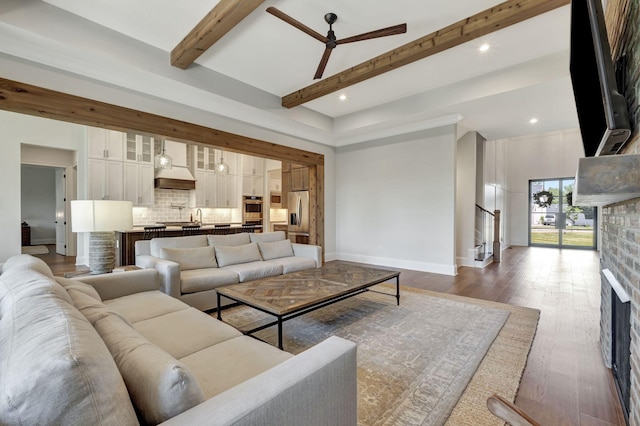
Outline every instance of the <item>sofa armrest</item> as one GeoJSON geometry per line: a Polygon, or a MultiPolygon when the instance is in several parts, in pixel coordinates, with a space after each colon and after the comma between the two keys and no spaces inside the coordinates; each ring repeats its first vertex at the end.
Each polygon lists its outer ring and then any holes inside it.
{"type": "Polygon", "coordinates": [[[116,272],[108,274],[103,274],[72,278],[93,286],[100,296],[102,300],[108,300],[132,294],[149,291],[160,290],[160,277],[157,270],[153,269],[138,270],[123,272],[116,272]]]}
{"type": "Polygon", "coordinates": [[[335,425],[348,426],[357,424],[357,364],[355,343],[333,336],[288,360],[194,407],[167,421],[162,425],[211,424],[214,420],[216,425],[270,425],[293,426],[304,425],[308,426],[335,425]]]}
{"type": "Polygon", "coordinates": [[[181,294],[180,287],[180,265],[175,262],[151,256],[152,255],[140,255],[136,257],[136,266],[143,268],[153,268],[157,270],[160,276],[160,290],[165,293],[175,298],[180,298],[181,294]]]}
{"type": "Polygon", "coordinates": [[[310,258],[316,261],[316,267],[319,268],[322,266],[322,258],[321,247],[316,245],[300,244],[296,243],[292,243],[293,250],[295,256],[304,257],[310,258]]]}

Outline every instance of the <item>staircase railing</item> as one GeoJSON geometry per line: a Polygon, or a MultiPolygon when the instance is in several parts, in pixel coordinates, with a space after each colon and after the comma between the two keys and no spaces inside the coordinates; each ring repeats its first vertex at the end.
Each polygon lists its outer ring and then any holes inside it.
{"type": "Polygon", "coordinates": [[[496,210],[491,212],[476,204],[475,239],[475,245],[477,250],[476,255],[476,260],[484,260],[491,256],[493,256],[495,262],[500,262],[500,255],[501,251],[500,242],[500,210],[496,210]]]}

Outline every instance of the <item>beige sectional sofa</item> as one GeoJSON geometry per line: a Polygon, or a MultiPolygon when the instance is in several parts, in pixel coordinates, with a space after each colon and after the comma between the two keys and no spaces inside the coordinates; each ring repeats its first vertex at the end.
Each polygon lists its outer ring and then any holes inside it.
{"type": "Polygon", "coordinates": [[[136,266],[143,268],[155,268],[162,276],[162,288],[164,292],[192,306],[204,311],[217,308],[216,288],[222,286],[308,269],[321,267],[322,262],[320,246],[291,243],[282,231],[267,233],[242,233],[226,235],[200,235],[181,237],[157,238],[135,242],[136,266]]]}
{"type": "Polygon", "coordinates": [[[333,337],[296,356],[242,334],[230,326],[159,291],[160,280],[156,269],[149,269],[93,276],[75,280],[53,277],[49,268],[39,259],[25,254],[8,259],[0,276],[0,425],[66,424],[91,425],[167,424],[186,425],[214,424],[219,425],[356,425],[356,348],[352,342],[333,337]]]}

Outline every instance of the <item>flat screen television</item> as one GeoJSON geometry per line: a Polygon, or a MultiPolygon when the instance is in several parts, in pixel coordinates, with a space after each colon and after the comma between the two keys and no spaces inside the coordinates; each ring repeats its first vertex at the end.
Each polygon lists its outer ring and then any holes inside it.
{"type": "Polygon", "coordinates": [[[586,157],[617,154],[628,139],[631,133],[626,101],[618,91],[608,38],[605,26],[601,0],[571,0],[571,9],[570,72],[584,149],[586,157]]]}

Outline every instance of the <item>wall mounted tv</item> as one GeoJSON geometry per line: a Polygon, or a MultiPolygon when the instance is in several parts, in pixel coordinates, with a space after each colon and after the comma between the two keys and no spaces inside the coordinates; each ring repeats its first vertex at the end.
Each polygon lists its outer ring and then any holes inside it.
{"type": "Polygon", "coordinates": [[[582,139],[586,157],[617,154],[631,135],[626,100],[618,91],[605,24],[601,0],[571,0],[571,9],[570,71],[582,139]]]}

